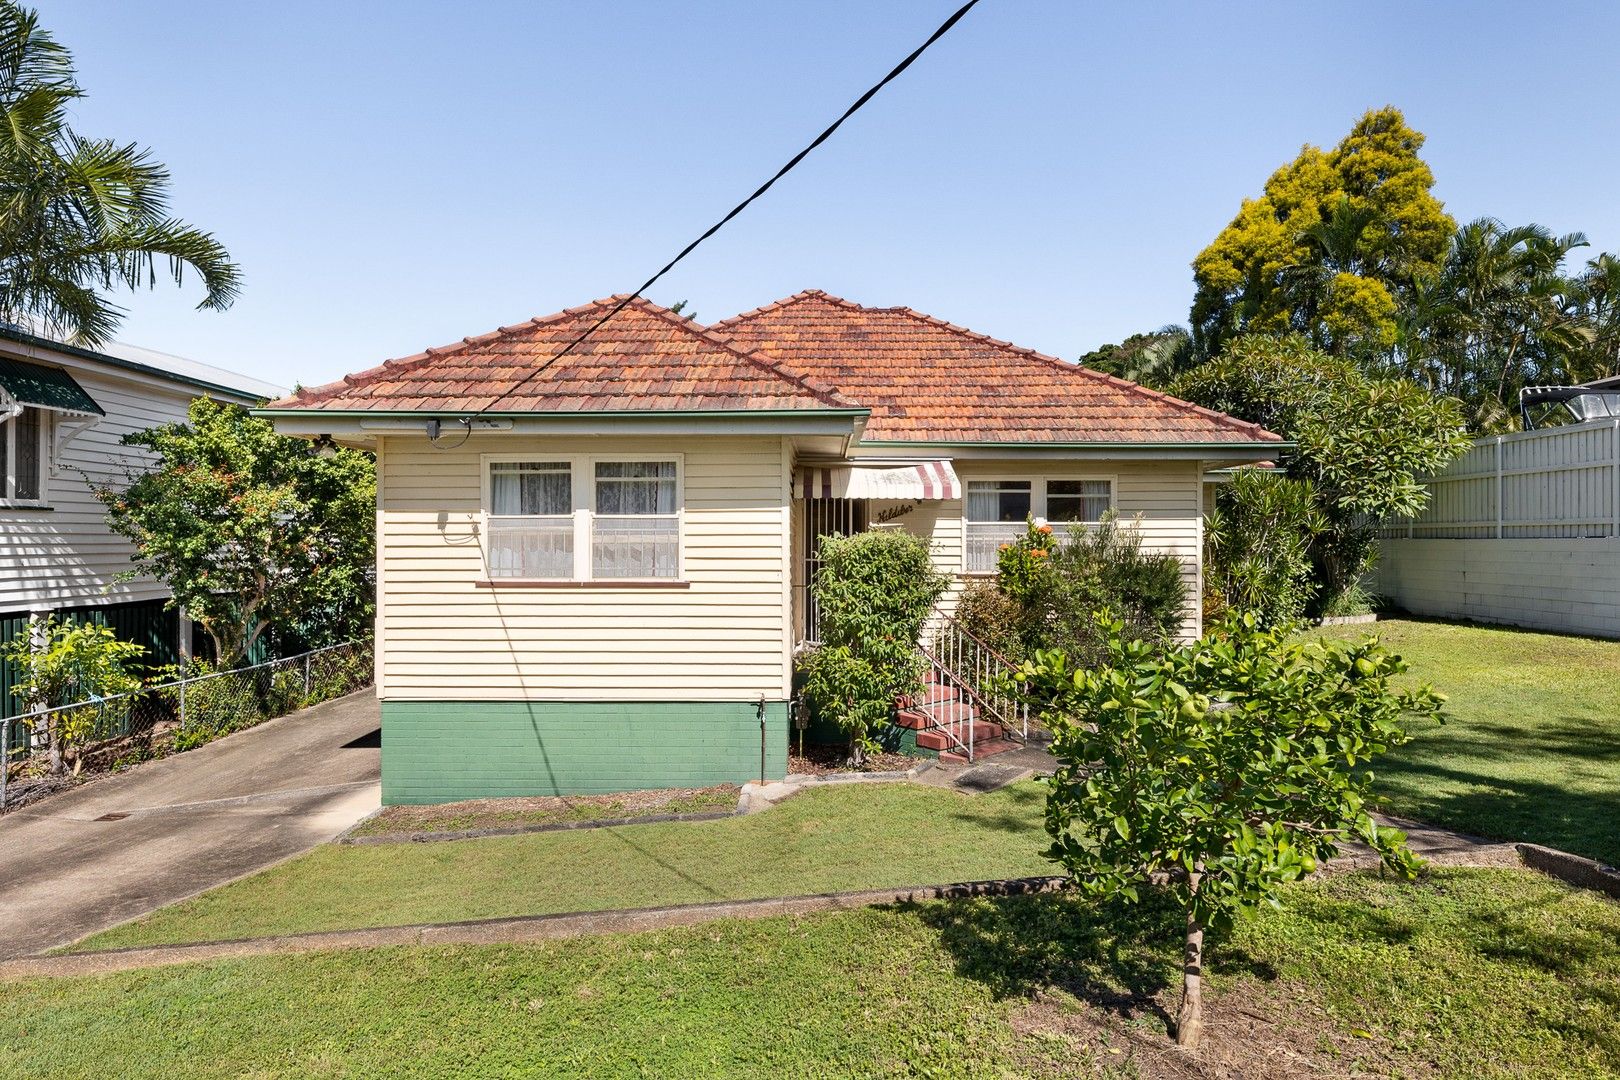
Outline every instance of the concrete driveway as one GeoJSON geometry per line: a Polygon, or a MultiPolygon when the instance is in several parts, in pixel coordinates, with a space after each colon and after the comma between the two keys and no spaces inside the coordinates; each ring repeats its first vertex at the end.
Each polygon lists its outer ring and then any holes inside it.
{"type": "Polygon", "coordinates": [[[380,712],[370,689],[270,721],[192,751],[144,765],[0,817],[0,958],[21,956],[61,945],[257,870],[331,839],[380,804],[380,712]]]}

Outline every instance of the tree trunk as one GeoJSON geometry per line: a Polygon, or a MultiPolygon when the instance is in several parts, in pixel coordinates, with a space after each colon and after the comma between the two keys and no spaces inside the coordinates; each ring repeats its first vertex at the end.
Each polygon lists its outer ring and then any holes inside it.
{"type": "MultiPolygon", "coordinates": [[[[1176,1041],[1178,1046],[1189,1049],[1195,1049],[1200,1041],[1202,1029],[1201,990],[1204,928],[1193,915],[1193,908],[1189,906],[1186,923],[1183,977],[1183,992],[1176,1027],[1176,1041]]],[[[1201,867],[1189,874],[1190,893],[1196,897],[1201,876],[1201,867]]]]}

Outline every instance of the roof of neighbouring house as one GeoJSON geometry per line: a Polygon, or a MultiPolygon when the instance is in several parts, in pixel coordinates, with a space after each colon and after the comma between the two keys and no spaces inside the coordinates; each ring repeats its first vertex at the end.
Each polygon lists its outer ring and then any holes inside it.
{"type": "Polygon", "coordinates": [[[571,413],[842,410],[865,411],[815,379],[791,372],[772,359],[747,352],[698,324],[645,299],[636,298],[565,356],[562,350],[624,299],[615,296],[382,364],[326,385],[306,388],[266,406],[277,410],[428,412],[571,413]],[[537,376],[537,366],[552,364],[537,376]]]}
{"type": "Polygon", "coordinates": [[[1257,426],[1115,377],[980,334],[904,307],[870,308],[813,289],[712,325],[710,329],[741,347],[768,355],[803,377],[818,379],[873,410],[862,443],[1124,443],[1225,444],[1281,441],[1280,437],[1257,426]]]}

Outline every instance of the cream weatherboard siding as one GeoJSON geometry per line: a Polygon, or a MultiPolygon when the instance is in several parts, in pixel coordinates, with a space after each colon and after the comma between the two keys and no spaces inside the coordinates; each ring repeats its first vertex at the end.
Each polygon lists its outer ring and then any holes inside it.
{"type": "Polygon", "coordinates": [[[691,702],[782,700],[789,696],[789,457],[780,436],[666,438],[478,436],[453,449],[436,449],[414,434],[379,439],[379,514],[378,690],[384,701],[490,701],[555,700],[691,702]],[[551,457],[582,454],[629,459],[681,455],[683,489],[682,532],[685,588],[623,586],[579,588],[480,587],[486,578],[481,541],[483,455],[551,457]]]}
{"type": "Polygon", "coordinates": [[[201,390],[133,372],[97,370],[85,363],[67,368],[74,378],[108,415],[64,444],[51,463],[44,500],[51,509],[17,509],[0,507],[0,613],[162,599],[169,595],[166,587],[148,577],[120,583],[116,577],[130,568],[130,545],[107,528],[104,509],[91,492],[92,485],[116,485],[150,459],[144,452],[119,445],[122,435],[184,418],[189,404],[201,390]]]}
{"type": "MultiPolygon", "coordinates": [[[[1110,479],[1114,485],[1114,504],[1122,520],[1139,528],[1146,549],[1171,553],[1180,559],[1189,597],[1182,632],[1184,637],[1194,637],[1201,632],[1202,464],[1195,461],[1131,462],[1065,462],[1061,461],[958,459],[952,464],[964,487],[971,480],[1004,479],[1042,481],[1048,479],[1110,479]]],[[[959,591],[961,576],[965,574],[963,500],[920,503],[893,521],[895,525],[932,539],[936,565],[959,579],[951,598],[959,591]]],[[[890,504],[874,504],[874,515],[890,504]]]]}

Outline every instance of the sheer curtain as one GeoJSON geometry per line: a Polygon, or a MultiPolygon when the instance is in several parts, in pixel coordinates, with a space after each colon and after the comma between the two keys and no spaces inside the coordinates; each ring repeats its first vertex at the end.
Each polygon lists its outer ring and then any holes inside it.
{"type": "Polygon", "coordinates": [[[546,579],[566,579],[575,576],[575,559],[571,472],[569,462],[496,462],[490,466],[491,512],[488,523],[488,571],[491,578],[546,579]]]}
{"type": "Polygon", "coordinates": [[[595,465],[595,511],[592,541],[592,576],[598,578],[669,579],[678,577],[679,563],[677,469],[674,461],[603,461],[595,465]]]}

